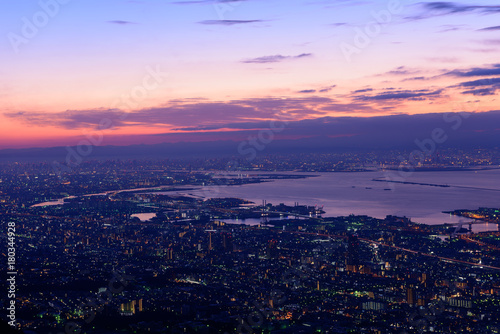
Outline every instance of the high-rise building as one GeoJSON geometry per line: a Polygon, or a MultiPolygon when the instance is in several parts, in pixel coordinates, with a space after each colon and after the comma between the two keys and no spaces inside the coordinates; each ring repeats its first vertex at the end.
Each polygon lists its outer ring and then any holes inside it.
{"type": "Polygon", "coordinates": [[[349,235],[348,240],[348,248],[346,256],[346,266],[348,270],[357,271],[358,266],[360,265],[360,255],[359,257],[360,250],[360,246],[358,238],[356,235],[349,235]]]}
{"type": "Polygon", "coordinates": [[[209,245],[208,250],[211,251],[212,249],[212,234],[213,233],[209,232],[209,245]]]}
{"type": "Polygon", "coordinates": [[[166,259],[168,260],[172,260],[173,258],[173,250],[172,248],[168,248],[166,251],[166,259]]]}
{"type": "Polygon", "coordinates": [[[274,259],[278,257],[277,242],[276,240],[270,240],[267,247],[267,257],[271,259],[274,259]]]}
{"type": "Polygon", "coordinates": [[[223,236],[223,248],[225,252],[232,252],[233,250],[232,235],[229,233],[223,233],[222,238],[223,236]]]}
{"type": "Polygon", "coordinates": [[[412,305],[416,303],[416,293],[414,288],[410,287],[408,287],[407,290],[407,303],[412,305]]]}

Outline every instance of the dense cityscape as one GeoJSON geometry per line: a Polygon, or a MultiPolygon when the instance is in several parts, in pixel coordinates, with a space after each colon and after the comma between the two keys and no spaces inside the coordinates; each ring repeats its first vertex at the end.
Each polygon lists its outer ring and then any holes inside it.
{"type": "Polygon", "coordinates": [[[500,334],[500,8],[499,0],[83,0],[3,1],[0,17],[0,246],[1,257],[0,334],[455,334],[500,334]]]}
{"type": "MultiPolygon", "coordinates": [[[[500,224],[500,208],[457,209],[449,214],[474,220],[460,226],[419,224],[406,217],[387,216],[383,219],[357,215],[330,217],[320,207],[309,204],[254,203],[242,198],[200,197],[190,193],[198,187],[238,186],[286,179],[293,180],[314,177],[290,173],[258,173],[253,166],[220,169],[236,160],[218,159],[203,164],[199,161],[90,161],[59,174],[47,163],[8,164],[2,165],[0,195],[2,220],[15,229],[16,263],[10,263],[15,274],[16,326],[25,333],[379,333],[416,333],[431,332],[500,333],[500,232],[473,232],[471,225],[478,222],[500,224]]],[[[446,160],[464,161],[462,169],[492,167],[497,161],[466,162],[474,153],[446,160]]],[[[266,157],[259,170],[282,170],[283,158],[266,157]]],[[[289,157],[287,164],[293,171],[319,160],[289,157]],[[301,167],[292,164],[302,160],[301,167]]],[[[432,168],[450,168],[454,166],[433,164],[432,168]]],[[[370,160],[379,161],[385,157],[373,156],[370,160]]],[[[7,252],[5,248],[1,253],[7,262],[7,252]]],[[[3,246],[10,241],[5,234],[3,246]]]]}

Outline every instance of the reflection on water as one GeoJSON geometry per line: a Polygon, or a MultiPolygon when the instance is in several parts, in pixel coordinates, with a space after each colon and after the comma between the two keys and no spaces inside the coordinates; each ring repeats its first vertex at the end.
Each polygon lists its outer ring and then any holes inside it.
{"type": "Polygon", "coordinates": [[[156,216],[156,213],[138,213],[136,214],[132,214],[131,217],[132,218],[136,217],[140,219],[142,221],[147,221],[151,219],[156,216]]]}
{"type": "Polygon", "coordinates": [[[297,217],[291,216],[293,215],[287,216],[282,215],[278,218],[279,217],[265,219],[259,218],[234,219],[221,219],[220,221],[224,222],[227,224],[243,224],[253,226],[261,225],[265,225],[273,227],[272,222],[274,220],[278,220],[299,219],[304,219],[306,218],[297,217]]]}
{"type": "MultiPolygon", "coordinates": [[[[415,222],[429,224],[458,223],[461,218],[441,213],[444,211],[451,211],[459,209],[476,209],[483,207],[500,208],[500,170],[485,170],[480,171],[415,172],[401,181],[414,182],[414,184],[377,182],[372,179],[386,177],[387,173],[383,171],[347,173],[308,173],[282,172],[278,174],[295,174],[317,176],[303,179],[282,179],[262,183],[237,186],[213,186],[194,189],[190,186],[185,186],[186,189],[156,193],[171,195],[186,195],[189,188],[189,196],[200,198],[235,197],[259,203],[266,199],[270,203],[292,205],[297,202],[301,204],[322,206],[326,216],[366,215],[378,218],[384,218],[388,215],[405,216],[415,222]],[[446,187],[430,186],[416,183],[449,185],[446,187]]],[[[499,230],[496,224],[479,224],[473,226],[473,231],[499,230]]],[[[35,204],[34,206],[61,205],[63,200],[35,204]]],[[[156,214],[138,214],[144,221],[152,218],[156,214]]],[[[259,172],[259,174],[277,174],[269,172],[259,172]]],[[[248,221],[256,225],[261,222],[257,222],[248,221]]],[[[144,190],[148,188],[141,188],[136,190],[144,190]]],[[[393,174],[398,172],[388,172],[393,174]]]]}
{"type": "MultiPolygon", "coordinates": [[[[432,224],[457,223],[461,218],[442,213],[442,211],[452,211],[458,209],[476,209],[480,207],[500,207],[500,170],[476,171],[416,172],[407,177],[404,181],[434,184],[446,184],[450,187],[440,187],[411,184],[377,182],[372,179],[386,176],[385,171],[350,173],[290,173],[320,176],[302,179],[288,179],[262,183],[237,186],[219,186],[205,187],[190,191],[191,194],[204,197],[237,197],[260,203],[265,199],[268,203],[293,205],[296,201],[301,204],[322,206],[327,216],[366,215],[378,218],[384,218],[388,215],[405,216],[418,223],[432,224]],[[493,189],[473,189],[472,187],[493,189]]],[[[473,231],[497,230],[497,225],[483,224],[473,226],[473,231]]]]}
{"type": "Polygon", "coordinates": [[[264,223],[264,221],[258,218],[249,218],[245,219],[225,219],[219,220],[226,223],[227,224],[243,224],[247,225],[254,226],[260,225],[264,223]]]}
{"type": "Polygon", "coordinates": [[[70,199],[75,198],[74,196],[71,196],[63,198],[53,201],[45,202],[36,204],[31,206],[32,207],[40,207],[49,206],[60,205],[64,205],[64,200],[66,199],[70,199]]]}

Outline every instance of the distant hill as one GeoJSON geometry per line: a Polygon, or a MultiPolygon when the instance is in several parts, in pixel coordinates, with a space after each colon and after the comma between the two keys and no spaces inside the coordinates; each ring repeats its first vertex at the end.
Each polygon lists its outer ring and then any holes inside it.
{"type": "MultiPolygon", "coordinates": [[[[422,150],[431,148],[431,141],[438,147],[454,147],[467,148],[478,147],[491,148],[500,146],[500,110],[490,112],[462,114],[455,113],[441,114],[397,115],[361,118],[357,117],[329,117],[291,122],[271,140],[257,141],[257,145],[250,143],[247,139],[242,141],[224,140],[211,141],[193,142],[184,142],[123,146],[61,147],[0,150],[0,161],[64,161],[70,156],[79,156],[85,159],[175,158],[198,157],[239,156],[250,157],[253,152],[260,154],[315,152],[333,152],[357,150],[415,149],[422,150]],[[77,150],[84,153],[78,155],[77,150]],[[285,139],[295,137],[299,139],[285,139]]],[[[252,131],[246,130],[241,138],[258,137],[259,130],[252,131]]],[[[266,123],[262,123],[257,128],[266,130],[266,123]]]]}

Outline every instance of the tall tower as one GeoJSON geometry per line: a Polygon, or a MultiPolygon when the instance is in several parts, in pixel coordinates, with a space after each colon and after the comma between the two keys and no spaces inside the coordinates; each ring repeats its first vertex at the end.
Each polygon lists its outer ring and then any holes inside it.
{"type": "Polygon", "coordinates": [[[277,242],[276,240],[271,240],[268,242],[267,251],[267,258],[272,259],[274,259],[278,257],[277,242]]]}
{"type": "Polygon", "coordinates": [[[212,229],[210,230],[206,230],[204,231],[209,233],[209,239],[208,252],[211,252],[213,250],[212,237],[212,233],[217,231],[212,229]]]}
{"type": "Polygon", "coordinates": [[[359,251],[360,246],[358,238],[356,235],[349,235],[348,240],[348,248],[346,256],[346,265],[348,269],[356,271],[358,267],[360,264],[360,255],[359,257],[360,249],[359,251]]]}
{"type": "Polygon", "coordinates": [[[229,233],[224,233],[223,236],[223,248],[225,252],[232,252],[233,250],[232,235],[229,233]]]}
{"type": "Polygon", "coordinates": [[[408,287],[407,290],[407,303],[412,305],[415,304],[416,299],[416,295],[415,291],[413,287],[408,287]]]}
{"type": "Polygon", "coordinates": [[[211,251],[212,249],[212,234],[213,233],[209,232],[209,246],[208,250],[211,251]]]}

